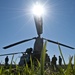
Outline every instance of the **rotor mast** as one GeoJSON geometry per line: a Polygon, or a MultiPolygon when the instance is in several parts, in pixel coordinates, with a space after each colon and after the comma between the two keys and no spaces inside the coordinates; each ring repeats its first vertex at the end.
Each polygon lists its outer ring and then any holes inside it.
{"type": "Polygon", "coordinates": [[[34,45],[34,53],[39,53],[40,55],[43,47],[43,38],[41,38],[41,34],[43,33],[43,23],[42,16],[34,16],[34,19],[37,32],[38,37],[36,39],[34,45]]]}

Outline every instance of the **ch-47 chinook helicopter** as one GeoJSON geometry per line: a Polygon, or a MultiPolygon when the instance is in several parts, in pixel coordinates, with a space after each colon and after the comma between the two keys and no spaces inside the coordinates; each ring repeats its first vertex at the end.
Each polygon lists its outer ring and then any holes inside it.
{"type": "MultiPolygon", "coordinates": [[[[32,56],[33,61],[35,59],[33,57],[38,58],[36,59],[40,60],[41,54],[41,52],[43,48],[43,41],[45,40],[54,44],[58,44],[56,45],[60,44],[58,45],[63,46],[71,49],[75,49],[75,48],[72,47],[58,42],[44,38],[41,37],[41,35],[43,32],[43,20],[41,16],[39,17],[38,17],[34,15],[34,19],[36,27],[38,37],[35,37],[28,39],[17,42],[13,44],[11,44],[7,46],[3,47],[3,49],[7,49],[14,46],[18,45],[22,43],[27,42],[31,40],[35,40],[34,47],[33,49],[31,48],[27,49],[26,52],[19,52],[15,53],[5,54],[0,55],[1,56],[11,55],[16,54],[22,53],[24,56],[22,56],[23,58],[20,58],[20,60],[19,64],[22,65],[25,63],[22,63],[22,59],[25,58],[23,59],[27,58],[25,56],[29,55],[33,55],[32,56]],[[33,50],[33,54],[32,51],[32,49],[33,50]]],[[[50,60],[50,59],[47,53],[46,54],[46,64],[48,62],[49,64],[50,60]]]]}

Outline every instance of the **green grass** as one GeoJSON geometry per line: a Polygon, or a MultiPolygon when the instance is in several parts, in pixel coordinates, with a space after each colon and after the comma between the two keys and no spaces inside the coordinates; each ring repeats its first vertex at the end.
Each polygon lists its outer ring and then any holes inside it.
{"type": "Polygon", "coordinates": [[[63,69],[60,65],[57,70],[53,70],[51,66],[50,66],[45,69],[45,65],[44,67],[45,61],[46,47],[47,42],[45,42],[43,49],[41,53],[41,59],[40,63],[37,59],[37,67],[35,67],[33,61],[32,63],[32,58],[30,58],[31,63],[31,67],[30,69],[26,63],[26,66],[19,66],[15,64],[17,63],[14,62],[16,67],[14,68],[13,69],[12,64],[14,56],[14,54],[11,61],[11,65],[9,67],[7,66],[8,67],[2,66],[0,66],[0,75],[75,75],[75,54],[74,57],[74,64],[72,67],[72,63],[73,57],[70,56],[69,58],[69,62],[67,66],[66,66],[63,54],[59,45],[58,44],[58,48],[60,52],[60,54],[63,60],[64,64],[65,69],[64,67],[63,69]]]}

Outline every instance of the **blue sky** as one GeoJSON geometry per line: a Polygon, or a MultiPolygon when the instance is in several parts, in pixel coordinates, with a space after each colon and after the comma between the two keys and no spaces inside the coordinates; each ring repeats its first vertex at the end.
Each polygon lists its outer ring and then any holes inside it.
{"type": "MultiPolygon", "coordinates": [[[[75,29],[75,0],[0,0],[0,54],[15,52],[21,52],[26,50],[27,48],[32,47],[33,47],[35,40],[30,41],[13,47],[5,50],[1,47],[3,47],[10,44],[26,39],[32,38],[33,37],[37,37],[37,34],[35,26],[34,19],[30,11],[30,9],[35,2],[38,1],[45,5],[46,10],[46,14],[43,18],[43,32],[42,37],[52,40],[57,41],[61,43],[69,45],[75,47],[75,31],[74,33],[75,29]]],[[[58,50],[58,46],[54,44],[48,42],[47,45],[47,47],[48,53],[51,59],[54,54],[57,56],[57,59],[60,54],[58,50]]],[[[72,50],[61,46],[62,52],[64,56],[66,63],[68,63],[68,60],[70,54],[71,56],[75,54],[75,50],[72,50]]],[[[0,57],[0,62],[2,62],[3,64],[5,56],[2,57],[0,57]]],[[[17,64],[19,60],[19,56],[22,56],[20,55],[15,55],[14,61],[17,57],[18,60],[17,61],[17,64]]],[[[9,55],[10,61],[12,56],[10,56],[9,55]]]]}

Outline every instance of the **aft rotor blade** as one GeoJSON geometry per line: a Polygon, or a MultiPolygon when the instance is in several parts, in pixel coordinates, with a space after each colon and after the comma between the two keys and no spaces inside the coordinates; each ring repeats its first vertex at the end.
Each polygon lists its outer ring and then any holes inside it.
{"type": "Polygon", "coordinates": [[[3,49],[6,49],[14,46],[25,42],[35,39],[35,36],[34,38],[23,40],[13,44],[11,44],[7,46],[3,47],[3,49]]]}
{"type": "Polygon", "coordinates": [[[43,38],[43,39],[48,41],[49,42],[56,44],[60,44],[59,45],[72,49],[75,49],[75,48],[72,47],[61,43],[54,41],[43,38]]]}
{"type": "Polygon", "coordinates": [[[0,56],[3,56],[12,55],[24,53],[25,52],[16,52],[18,53],[13,53],[5,54],[1,54],[0,56]]]}

